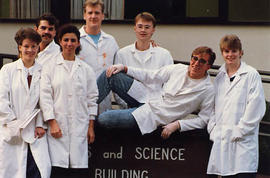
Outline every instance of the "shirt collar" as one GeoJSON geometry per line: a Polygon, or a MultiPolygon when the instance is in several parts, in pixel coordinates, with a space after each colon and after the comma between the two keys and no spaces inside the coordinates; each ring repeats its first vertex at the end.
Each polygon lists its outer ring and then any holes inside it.
{"type": "MultiPolygon", "coordinates": [[[[134,53],[135,53],[137,49],[136,48],[136,42],[132,45],[131,52],[134,53]]],[[[155,52],[153,47],[151,43],[150,44],[149,50],[151,54],[155,52]]]]}
{"type": "MultiPolygon", "coordinates": [[[[64,64],[64,59],[62,53],[59,53],[57,57],[56,58],[56,64],[61,65],[59,64],[64,64]]],[[[79,67],[81,65],[81,61],[75,54],[75,59],[74,64],[77,64],[79,67]]]]}
{"type": "MultiPolygon", "coordinates": [[[[88,36],[88,35],[85,30],[84,27],[86,26],[84,25],[80,28],[79,32],[80,30],[80,36],[83,37],[88,36]]],[[[108,38],[110,36],[108,34],[101,30],[101,32],[100,39],[104,38],[108,38]]]]}

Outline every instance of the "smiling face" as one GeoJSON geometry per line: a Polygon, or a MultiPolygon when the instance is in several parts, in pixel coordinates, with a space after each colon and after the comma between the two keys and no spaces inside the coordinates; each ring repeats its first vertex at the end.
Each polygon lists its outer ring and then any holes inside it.
{"type": "Polygon", "coordinates": [[[22,45],[18,45],[20,46],[18,47],[22,61],[25,63],[33,63],[37,55],[38,51],[39,48],[38,43],[26,38],[22,41],[22,45]]]}
{"type": "Polygon", "coordinates": [[[100,29],[102,21],[104,20],[104,12],[103,14],[101,5],[97,4],[99,5],[91,6],[89,5],[85,7],[84,18],[84,19],[86,22],[87,29],[88,28],[93,28],[100,29]]]}
{"type": "Polygon", "coordinates": [[[75,56],[75,52],[76,50],[80,45],[80,43],[76,35],[77,34],[71,33],[67,33],[63,35],[59,42],[62,50],[63,55],[66,56],[75,56]]]}
{"type": "Polygon", "coordinates": [[[243,51],[242,51],[238,49],[223,49],[222,51],[222,55],[227,66],[228,65],[240,66],[241,60],[241,56],[243,55],[243,51]]]}
{"type": "Polygon", "coordinates": [[[46,20],[41,20],[39,26],[36,28],[35,28],[38,33],[41,37],[42,39],[42,43],[49,44],[52,40],[53,42],[54,36],[55,38],[56,32],[55,25],[49,25],[49,22],[46,20]]]}
{"type": "Polygon", "coordinates": [[[155,27],[153,25],[152,21],[147,21],[143,19],[139,19],[136,23],[134,27],[134,31],[136,34],[137,40],[144,41],[150,41],[152,36],[155,31],[155,27]]]}
{"type": "Polygon", "coordinates": [[[207,70],[210,69],[210,66],[208,62],[210,58],[210,55],[206,53],[202,53],[200,54],[194,54],[191,59],[189,67],[188,72],[189,77],[193,79],[200,79],[204,77],[205,77],[207,70]]]}

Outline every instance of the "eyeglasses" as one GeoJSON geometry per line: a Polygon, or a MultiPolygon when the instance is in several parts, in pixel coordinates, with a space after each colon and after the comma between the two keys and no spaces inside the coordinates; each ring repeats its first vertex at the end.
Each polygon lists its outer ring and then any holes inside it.
{"type": "Polygon", "coordinates": [[[199,59],[198,57],[194,56],[192,56],[192,59],[195,61],[199,61],[200,64],[206,64],[207,62],[205,59],[201,58],[199,59]]]}
{"type": "Polygon", "coordinates": [[[136,27],[140,29],[146,28],[144,29],[147,30],[151,28],[152,26],[151,25],[147,25],[137,24],[136,27]]]}

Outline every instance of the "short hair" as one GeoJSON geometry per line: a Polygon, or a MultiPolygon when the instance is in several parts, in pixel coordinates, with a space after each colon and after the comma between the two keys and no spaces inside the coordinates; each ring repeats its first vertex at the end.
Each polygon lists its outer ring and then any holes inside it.
{"type": "Polygon", "coordinates": [[[210,55],[210,60],[209,58],[208,63],[211,67],[212,66],[216,58],[216,56],[215,52],[212,52],[214,51],[210,48],[206,46],[201,46],[199,47],[194,50],[193,51],[191,57],[193,57],[193,55],[197,55],[205,53],[210,55]]]}
{"type": "Polygon", "coordinates": [[[229,34],[231,35],[225,35],[220,41],[220,49],[222,53],[225,49],[231,49],[238,50],[242,51],[242,45],[240,40],[239,37],[233,34],[229,34]]]}
{"type": "MultiPolygon", "coordinates": [[[[59,41],[60,43],[60,41],[65,34],[68,33],[74,33],[76,36],[79,43],[80,39],[80,33],[77,27],[73,25],[69,24],[64,24],[66,25],[61,26],[58,31],[58,36],[57,36],[59,41]]],[[[75,53],[76,55],[79,54],[80,50],[81,50],[81,46],[80,46],[76,48],[75,53]]],[[[62,48],[60,45],[61,50],[62,52],[62,48]]]]}
{"type": "Polygon", "coordinates": [[[83,5],[84,14],[86,11],[86,7],[88,6],[92,6],[93,7],[99,5],[101,6],[101,10],[103,14],[104,12],[104,4],[102,0],[86,0],[83,5]]]}
{"type": "Polygon", "coordinates": [[[136,23],[141,19],[142,19],[146,21],[151,21],[153,25],[154,28],[156,25],[156,19],[155,18],[151,13],[147,12],[142,12],[140,13],[135,17],[134,22],[136,26],[136,23]]]}
{"type": "Polygon", "coordinates": [[[22,45],[23,41],[26,39],[28,39],[38,44],[38,46],[41,41],[42,41],[41,37],[36,31],[31,28],[23,28],[19,29],[16,33],[14,38],[18,46],[18,51],[20,55],[19,46],[22,45]]]}
{"type": "Polygon", "coordinates": [[[48,21],[49,25],[54,25],[56,31],[58,29],[59,23],[58,19],[51,13],[44,13],[44,14],[36,19],[36,28],[38,28],[40,24],[40,21],[44,20],[48,21]]]}

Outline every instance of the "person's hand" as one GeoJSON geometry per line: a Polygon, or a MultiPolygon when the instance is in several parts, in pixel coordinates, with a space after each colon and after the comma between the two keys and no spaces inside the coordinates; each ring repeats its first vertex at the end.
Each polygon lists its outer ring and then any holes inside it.
{"type": "Polygon", "coordinates": [[[153,47],[158,47],[160,45],[158,44],[153,40],[150,40],[150,44],[151,43],[153,47]]]}
{"type": "Polygon", "coordinates": [[[56,120],[54,119],[48,121],[50,129],[50,131],[51,135],[55,138],[59,138],[62,137],[62,132],[56,120]]]}
{"type": "Polygon", "coordinates": [[[113,65],[109,67],[106,71],[106,75],[107,77],[111,77],[112,75],[120,72],[124,70],[124,65],[122,64],[115,64],[117,65],[113,65]]]}
{"type": "Polygon", "coordinates": [[[42,136],[46,133],[45,129],[44,129],[41,127],[36,127],[35,130],[35,139],[36,137],[39,138],[44,137],[42,136]]]}
{"type": "Polygon", "coordinates": [[[88,132],[87,136],[88,140],[88,144],[90,144],[94,142],[95,140],[94,124],[94,120],[90,120],[89,127],[88,128],[88,132]]]}
{"type": "Polygon", "coordinates": [[[175,121],[165,126],[163,126],[163,130],[161,134],[161,137],[164,139],[168,139],[172,133],[179,129],[180,129],[180,125],[178,121],[175,121]]]}
{"type": "Polygon", "coordinates": [[[237,142],[242,140],[242,135],[238,129],[236,128],[238,127],[235,127],[232,132],[232,137],[231,141],[233,142],[237,142]]]}

